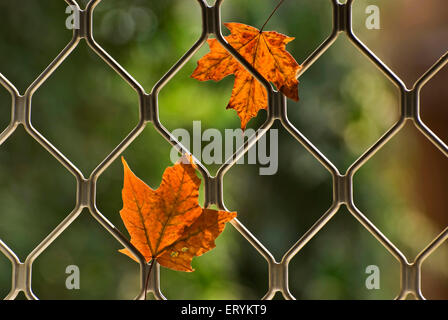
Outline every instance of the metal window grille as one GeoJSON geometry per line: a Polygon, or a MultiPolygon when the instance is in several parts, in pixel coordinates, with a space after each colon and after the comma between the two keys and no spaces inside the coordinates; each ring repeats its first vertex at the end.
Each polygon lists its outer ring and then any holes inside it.
{"type": "MultiPolygon", "coordinates": [[[[288,288],[288,265],[292,258],[330,221],[341,206],[345,205],[354,217],[397,259],[401,266],[401,289],[396,299],[405,299],[410,293],[418,299],[424,299],[421,289],[421,271],[423,262],[448,238],[448,227],[443,231],[411,261],[356,207],[353,197],[353,177],[360,168],[410,121],[443,154],[448,157],[448,146],[427,127],[420,117],[420,94],[423,87],[432,77],[448,63],[448,51],[408,89],[399,77],[357,38],[352,29],[352,0],[341,3],[337,0],[331,0],[333,11],[333,25],[331,34],[303,63],[299,77],[342,35],[346,36],[352,44],[380,69],[388,79],[394,83],[400,92],[401,115],[398,121],[342,174],[288,119],[286,98],[272,87],[236,50],[227,43],[221,32],[221,7],[224,0],[218,0],[212,7],[204,0],[196,0],[202,11],[202,33],[199,39],[171,69],[160,79],[149,93],[95,41],[92,28],[94,9],[102,0],[91,0],[82,11],[75,0],[64,0],[68,4],[74,6],[80,11],[80,29],[73,29],[73,37],[68,44],[22,95],[11,82],[0,73],[0,84],[8,90],[12,97],[12,111],[11,122],[0,135],[0,146],[8,139],[19,125],[23,125],[27,133],[38,142],[76,178],[77,184],[75,209],[21,262],[17,255],[0,239],[0,251],[12,262],[12,289],[5,299],[14,299],[22,290],[28,299],[38,299],[31,288],[32,266],[34,261],[80,214],[87,207],[93,218],[119,242],[139,258],[140,270],[140,291],[135,299],[143,299],[145,280],[149,268],[144,259],[121,232],[110,223],[96,207],[96,183],[99,177],[142,132],[148,122],[152,122],[155,128],[166,140],[183,153],[190,153],[169,132],[158,119],[158,96],[161,90],[212,35],[267,89],[269,100],[267,119],[254,135],[222,165],[215,176],[211,176],[207,169],[195,159],[205,184],[205,206],[215,205],[221,209],[226,209],[223,197],[223,178],[226,173],[271,127],[276,120],[331,173],[333,181],[333,201],[331,206],[317,221],[284,255],[278,262],[263,245],[242,223],[235,219],[232,224],[269,264],[269,288],[263,299],[271,299],[280,291],[285,299],[294,299],[288,288]],[[95,53],[99,56],[138,93],[140,115],[138,124],[120,144],[94,169],[88,178],[40,133],[33,126],[31,120],[32,97],[39,88],[71,53],[83,38],[95,53]]],[[[160,289],[160,265],[153,269],[148,289],[157,299],[165,299],[160,289]]]]}

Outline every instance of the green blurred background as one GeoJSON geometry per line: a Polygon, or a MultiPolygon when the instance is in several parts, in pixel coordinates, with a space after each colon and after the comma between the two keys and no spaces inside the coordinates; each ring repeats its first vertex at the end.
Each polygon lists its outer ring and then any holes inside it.
{"type": "MultiPolygon", "coordinates": [[[[389,128],[398,119],[398,90],[342,36],[300,79],[298,104],[289,100],[288,115],[291,120],[342,172],[389,128]]],[[[33,97],[32,124],[87,176],[130,131],[138,122],[138,95],[82,41],[75,50],[33,97]]],[[[446,159],[411,126],[407,127],[372,158],[355,176],[355,203],[411,260],[448,224],[446,195],[448,174],[446,159]]],[[[259,176],[259,165],[236,165],[225,176],[224,197],[227,208],[238,211],[240,221],[279,259],[331,205],[332,184],[330,174],[297,142],[276,124],[279,131],[279,170],[275,176],[259,176]]],[[[399,264],[343,207],[311,242],[295,256],[290,266],[290,290],[298,299],[390,299],[398,294],[400,285],[399,264]],[[381,272],[380,290],[365,289],[366,268],[377,264],[381,272]]],[[[195,0],[104,0],[94,11],[94,38],[148,91],[191,46],[201,34],[200,10],[195,0]]],[[[0,237],[22,260],[74,209],[76,184],[74,178],[20,127],[0,148],[0,237]]],[[[33,264],[33,291],[42,299],[132,299],[139,291],[139,266],[118,251],[120,244],[85,211],[33,264]],[[78,265],[81,272],[81,290],[66,290],[67,265],[78,265]]],[[[444,0],[380,0],[356,0],[354,10],[355,33],[410,85],[447,50],[448,10],[444,0]],[[380,7],[381,30],[368,30],[365,25],[367,5],[380,7]]],[[[71,32],[65,28],[65,2],[52,0],[0,0],[0,70],[22,93],[71,39],[71,32]]],[[[217,248],[193,261],[194,273],[183,273],[162,269],[161,290],[168,299],[259,299],[268,290],[267,263],[230,224],[217,241],[217,248]]],[[[193,121],[201,120],[202,129],[215,128],[223,132],[227,128],[239,128],[239,120],[234,110],[225,110],[233,83],[233,76],[218,83],[202,83],[190,78],[198,59],[209,50],[206,44],[162,91],[159,100],[161,121],[170,130],[184,128],[192,132],[193,121]]],[[[331,5],[329,0],[286,0],[266,28],[297,37],[287,48],[300,64],[331,32],[331,5]]],[[[135,173],[154,188],[158,187],[164,168],[170,165],[170,145],[149,125],[124,154],[135,173]]],[[[442,139],[447,140],[447,71],[445,67],[423,90],[422,118],[442,139]]],[[[121,208],[122,166],[118,159],[98,180],[97,207],[118,229],[127,234],[118,214],[121,208]]],[[[427,298],[448,299],[448,244],[444,244],[425,263],[423,269],[423,293],[427,298]]],[[[260,28],[278,1],[271,0],[224,0],[223,22],[244,22],[260,28]]],[[[11,264],[4,256],[0,256],[0,296],[6,296],[11,286],[11,264]]],[[[0,88],[0,125],[6,128],[10,118],[11,96],[0,88]]],[[[257,129],[267,115],[262,111],[248,126],[257,129]]],[[[209,169],[213,174],[219,166],[213,165],[209,169]]]]}

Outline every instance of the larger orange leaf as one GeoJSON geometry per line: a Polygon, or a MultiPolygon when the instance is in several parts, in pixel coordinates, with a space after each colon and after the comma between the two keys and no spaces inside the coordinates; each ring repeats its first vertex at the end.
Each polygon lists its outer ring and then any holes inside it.
{"type": "MultiPolygon", "coordinates": [[[[267,80],[273,83],[286,97],[298,101],[298,85],[297,74],[301,67],[286,50],[286,44],[295,39],[273,31],[265,32],[241,23],[226,23],[225,26],[230,30],[231,34],[225,37],[229,44],[234,48],[267,80]]],[[[198,65],[191,77],[201,81],[213,80],[218,81],[231,74],[235,74],[235,82],[231,97],[227,108],[235,109],[240,117],[243,130],[251,118],[255,117],[260,109],[266,109],[268,105],[266,89],[215,39],[208,39],[210,52],[198,61],[198,65]]]]}
{"type": "MultiPolygon", "coordinates": [[[[123,208],[120,212],[121,217],[131,237],[131,242],[139,251],[148,262],[154,259],[163,266],[180,271],[193,271],[191,264],[193,257],[199,256],[215,247],[215,239],[223,231],[225,224],[236,216],[235,212],[218,211],[209,209],[204,209],[199,206],[198,200],[200,180],[196,175],[195,167],[190,163],[181,161],[166,169],[163,175],[162,182],[158,189],[154,190],[147,185],[133,173],[124,159],[122,158],[124,169],[124,184],[122,192],[123,208]]],[[[133,255],[126,249],[122,249],[121,252],[135,259],[133,255]]]]}

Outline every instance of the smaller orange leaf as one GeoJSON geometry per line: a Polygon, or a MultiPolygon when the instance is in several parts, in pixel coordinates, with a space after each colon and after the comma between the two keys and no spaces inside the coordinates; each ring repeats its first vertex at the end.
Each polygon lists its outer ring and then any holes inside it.
{"type": "MultiPolygon", "coordinates": [[[[297,75],[301,67],[286,49],[286,45],[295,39],[274,31],[262,31],[250,26],[239,23],[225,23],[231,34],[225,38],[230,45],[268,81],[272,83],[287,97],[295,101],[299,100],[297,75]]],[[[215,39],[209,39],[210,52],[200,59],[191,77],[201,81],[213,80],[218,81],[231,74],[235,75],[235,81],[231,99],[227,107],[236,110],[241,120],[241,128],[244,129],[250,119],[256,116],[259,110],[266,109],[268,105],[266,89],[215,39]]]]}

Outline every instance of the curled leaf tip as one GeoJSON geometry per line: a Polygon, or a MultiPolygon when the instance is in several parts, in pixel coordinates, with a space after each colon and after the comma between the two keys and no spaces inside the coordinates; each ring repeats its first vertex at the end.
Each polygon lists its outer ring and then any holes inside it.
{"type": "MultiPolygon", "coordinates": [[[[286,45],[295,39],[274,31],[262,31],[244,24],[231,22],[223,24],[229,29],[231,34],[225,37],[226,41],[266,80],[274,84],[276,88],[289,98],[298,101],[298,85],[297,74],[301,67],[293,57],[286,49],[286,45]]],[[[267,109],[268,105],[267,91],[261,83],[257,80],[215,39],[209,39],[210,52],[200,59],[197,67],[191,76],[200,81],[212,80],[219,81],[230,75],[235,75],[235,80],[233,90],[227,109],[235,109],[240,117],[242,129],[262,109],[267,109]]]]}

